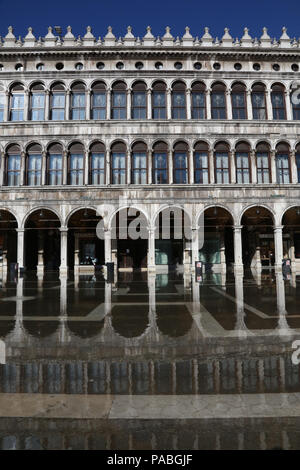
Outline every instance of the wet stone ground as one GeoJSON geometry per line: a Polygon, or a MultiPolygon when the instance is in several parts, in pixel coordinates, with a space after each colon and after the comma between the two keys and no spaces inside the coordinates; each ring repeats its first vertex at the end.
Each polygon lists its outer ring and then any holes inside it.
{"type": "Polygon", "coordinates": [[[0,296],[0,449],[270,449],[275,448],[300,449],[300,380],[295,341],[300,339],[300,277],[294,274],[287,276],[267,270],[260,272],[246,272],[244,278],[231,274],[206,274],[199,283],[189,274],[120,273],[115,283],[107,283],[101,275],[59,277],[54,271],[41,276],[28,272],[22,278],[1,280],[0,296]]]}

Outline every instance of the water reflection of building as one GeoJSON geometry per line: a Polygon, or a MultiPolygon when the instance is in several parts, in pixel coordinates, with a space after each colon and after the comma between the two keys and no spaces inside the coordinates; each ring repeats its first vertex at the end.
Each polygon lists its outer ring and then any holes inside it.
{"type": "Polygon", "coordinates": [[[271,276],[264,295],[274,297],[276,306],[273,312],[260,312],[266,316],[253,319],[255,308],[251,306],[247,291],[262,288],[253,282],[245,286],[238,275],[227,287],[212,283],[214,309],[207,313],[205,284],[201,286],[192,279],[186,285],[163,274],[158,276],[148,275],[148,282],[121,283],[117,286],[81,275],[77,289],[63,276],[56,285],[44,290],[44,298],[34,295],[40,288],[37,283],[29,282],[30,292],[26,286],[26,279],[19,279],[14,293],[11,285],[7,285],[9,294],[13,294],[12,301],[1,301],[1,309],[5,304],[5,321],[1,314],[0,330],[8,351],[7,364],[1,367],[0,392],[92,393],[250,393],[256,390],[269,391],[278,391],[299,386],[298,368],[291,364],[289,351],[292,335],[297,335],[299,320],[288,313],[289,307],[294,305],[296,289],[290,283],[285,296],[285,283],[280,275],[271,276]],[[224,323],[223,334],[212,326],[218,321],[222,324],[223,319],[218,316],[218,294],[230,319],[229,323],[224,323]],[[37,357],[47,350],[52,361],[37,357]],[[89,360],[91,353],[102,360],[89,360]],[[250,357],[244,357],[245,348],[249,351],[250,357]],[[261,359],[255,355],[263,353],[267,356],[261,359]],[[47,296],[52,302],[47,310],[47,296]],[[262,341],[253,341],[256,335],[262,341]],[[220,347],[223,358],[219,358],[220,347]],[[210,341],[214,336],[218,341],[210,341]]]}

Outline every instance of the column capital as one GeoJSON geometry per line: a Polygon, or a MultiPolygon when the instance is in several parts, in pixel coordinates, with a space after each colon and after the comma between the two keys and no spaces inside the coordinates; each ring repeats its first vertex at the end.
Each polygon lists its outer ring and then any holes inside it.
{"type": "Polygon", "coordinates": [[[67,233],[68,231],[68,227],[60,227],[59,230],[61,233],[67,233]]]}
{"type": "Polygon", "coordinates": [[[243,227],[243,225],[234,225],[233,228],[235,231],[240,231],[243,227]]]}
{"type": "Polygon", "coordinates": [[[24,233],[25,232],[25,228],[17,228],[15,229],[17,233],[24,233]]]}
{"type": "Polygon", "coordinates": [[[274,231],[283,231],[281,230],[285,227],[282,225],[278,226],[275,226],[273,227],[274,231]]]}

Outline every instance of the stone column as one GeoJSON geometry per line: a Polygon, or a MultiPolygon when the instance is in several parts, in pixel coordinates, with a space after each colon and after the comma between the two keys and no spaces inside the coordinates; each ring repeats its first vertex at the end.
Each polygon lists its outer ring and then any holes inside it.
{"type": "Polygon", "coordinates": [[[290,328],[288,324],[286,316],[287,312],[286,312],[285,289],[285,285],[282,273],[277,272],[276,275],[276,286],[277,302],[278,320],[278,324],[277,329],[281,330],[282,335],[283,334],[287,334],[287,333],[290,328]]]}
{"type": "Polygon", "coordinates": [[[152,92],[151,88],[149,89],[147,89],[147,120],[152,119],[152,92]]]}
{"type": "Polygon", "coordinates": [[[39,231],[38,236],[38,257],[37,272],[37,276],[43,276],[44,272],[44,238],[43,233],[40,232],[42,231],[39,231]]]}
{"type": "Polygon", "coordinates": [[[48,121],[50,116],[49,117],[50,105],[50,91],[48,90],[46,90],[45,95],[45,113],[44,120],[47,121],[48,121]]]}
{"type": "Polygon", "coordinates": [[[24,94],[24,116],[23,120],[26,121],[28,120],[29,116],[29,92],[27,89],[24,94]]]}
{"type": "Polygon", "coordinates": [[[91,90],[89,89],[90,90],[86,90],[85,94],[86,102],[86,110],[85,114],[86,114],[85,118],[86,120],[90,120],[91,118],[91,90]]]}
{"type": "Polygon", "coordinates": [[[171,95],[171,89],[168,88],[166,94],[166,106],[167,104],[166,115],[168,120],[172,119],[172,112],[171,95]]]}
{"type": "Polygon", "coordinates": [[[4,152],[0,152],[0,186],[2,187],[4,184],[5,180],[4,176],[5,168],[5,156],[4,152]]]}
{"type": "Polygon", "coordinates": [[[173,152],[171,148],[169,148],[168,153],[168,160],[169,178],[169,184],[173,184],[174,179],[173,176],[173,152]]]}
{"type": "Polygon", "coordinates": [[[61,277],[66,275],[68,271],[67,260],[67,250],[68,232],[68,228],[66,227],[61,227],[60,230],[60,259],[61,257],[60,266],[60,273],[61,277]]]}
{"type": "Polygon", "coordinates": [[[150,149],[148,149],[147,157],[148,161],[148,184],[152,184],[152,150],[150,149]]]}
{"type": "Polygon", "coordinates": [[[104,233],[104,241],[105,259],[105,264],[112,261],[112,252],[111,248],[112,248],[111,238],[112,234],[111,235],[111,230],[105,230],[104,233]]]}
{"type": "Polygon", "coordinates": [[[154,228],[150,228],[148,231],[148,257],[147,261],[148,267],[148,271],[155,271],[156,267],[155,262],[155,230],[154,228]]]}
{"type": "Polygon", "coordinates": [[[283,249],[282,232],[283,226],[276,226],[278,227],[274,227],[274,235],[275,255],[275,270],[280,271],[282,270],[283,249]]]}
{"type": "Polygon", "coordinates": [[[111,182],[111,167],[110,158],[111,156],[110,149],[106,149],[106,185],[109,185],[111,182]]]}
{"type": "Polygon", "coordinates": [[[41,183],[43,187],[46,183],[46,173],[47,167],[47,155],[46,151],[43,151],[42,154],[42,160],[41,177],[41,183]]]}
{"type": "Polygon", "coordinates": [[[63,151],[62,153],[62,157],[63,161],[62,160],[63,172],[63,185],[66,185],[67,183],[68,165],[68,153],[67,151],[63,151]]]}
{"type": "Polygon", "coordinates": [[[276,183],[277,181],[276,168],[276,164],[275,157],[276,153],[275,150],[271,150],[270,154],[271,164],[271,183],[276,183]]]}
{"type": "Polygon", "coordinates": [[[126,153],[127,165],[127,171],[126,184],[131,184],[131,152],[129,148],[126,153]]]}
{"type": "Polygon", "coordinates": [[[214,184],[215,182],[215,176],[214,159],[214,153],[212,150],[208,150],[208,156],[209,174],[209,179],[210,184],[214,184]]]}
{"type": "Polygon", "coordinates": [[[291,179],[291,183],[296,184],[298,183],[298,175],[296,161],[296,154],[295,150],[292,150],[290,153],[290,162],[291,168],[290,166],[291,179]]]}
{"type": "Polygon", "coordinates": [[[247,334],[247,328],[245,324],[244,317],[245,319],[244,302],[244,295],[243,276],[237,276],[239,275],[235,276],[235,288],[236,310],[236,316],[235,331],[236,329],[239,333],[239,337],[240,336],[247,334]]]}
{"type": "Polygon", "coordinates": [[[242,249],[242,226],[235,226],[233,227],[234,233],[234,267],[235,271],[243,271],[242,249]]]}
{"type": "Polygon", "coordinates": [[[257,182],[257,169],[256,154],[255,150],[251,150],[250,153],[250,162],[251,178],[251,182],[252,184],[256,184],[257,182]]]}
{"type": "Polygon", "coordinates": [[[10,120],[10,94],[7,90],[5,93],[4,114],[4,122],[6,122],[10,120]]]}
{"type": "Polygon", "coordinates": [[[291,102],[289,93],[286,90],[285,92],[285,99],[286,113],[286,117],[288,121],[294,120],[293,119],[292,103],[291,102]]]}
{"type": "Polygon", "coordinates": [[[106,115],[106,120],[110,120],[111,118],[111,89],[108,89],[107,92],[107,105],[106,112],[107,110],[106,115]]]}
{"type": "Polygon", "coordinates": [[[20,174],[20,186],[23,186],[25,182],[25,163],[26,155],[24,151],[22,151],[21,154],[20,174]]]}
{"type": "Polygon", "coordinates": [[[247,116],[248,120],[253,120],[252,99],[251,101],[251,90],[247,90],[246,93],[247,111],[247,116]]]}
{"type": "Polygon", "coordinates": [[[69,120],[70,118],[70,90],[67,90],[66,93],[66,101],[65,116],[65,120],[69,120]]]}
{"type": "Polygon", "coordinates": [[[127,91],[126,96],[127,94],[127,120],[130,120],[132,118],[131,113],[131,90],[130,87],[127,91]]]}
{"type": "Polygon", "coordinates": [[[186,89],[186,114],[187,120],[190,120],[191,118],[191,89],[186,89]]]}
{"type": "Polygon", "coordinates": [[[229,163],[230,177],[229,179],[231,184],[235,184],[236,182],[236,166],[235,155],[235,151],[233,150],[234,151],[229,151],[228,155],[229,159],[229,163]]]}
{"type": "Polygon", "coordinates": [[[188,160],[189,180],[189,184],[194,184],[194,154],[193,149],[189,149],[188,152],[187,156],[188,160]]]}
{"type": "Polygon", "coordinates": [[[87,185],[89,184],[89,151],[87,148],[84,153],[84,184],[87,185]]]}
{"type": "Polygon", "coordinates": [[[206,119],[210,120],[211,118],[211,89],[207,89],[205,93],[206,107],[206,119]]]}
{"type": "Polygon", "coordinates": [[[266,90],[266,98],[267,116],[267,120],[273,120],[273,111],[271,99],[271,94],[270,90],[266,90]]]}
{"type": "Polygon", "coordinates": [[[198,261],[199,257],[199,229],[197,228],[193,228],[192,231],[192,243],[191,241],[192,247],[192,269],[195,269],[195,262],[198,261]]]}
{"type": "Polygon", "coordinates": [[[230,90],[226,90],[226,112],[227,120],[232,120],[232,107],[231,98],[231,94],[230,90]]]}
{"type": "Polygon", "coordinates": [[[24,268],[24,238],[25,230],[23,229],[16,229],[17,233],[17,259],[19,270],[21,269],[19,268],[24,268]]]}
{"type": "Polygon", "coordinates": [[[156,299],[155,282],[156,278],[155,273],[149,273],[148,271],[148,279],[149,311],[149,323],[151,331],[152,337],[155,337],[157,333],[156,310],[156,299]]]}

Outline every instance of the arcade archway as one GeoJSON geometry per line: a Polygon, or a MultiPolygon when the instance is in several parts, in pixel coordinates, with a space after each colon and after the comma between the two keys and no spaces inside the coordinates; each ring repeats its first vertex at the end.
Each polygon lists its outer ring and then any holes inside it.
{"type": "Polygon", "coordinates": [[[82,273],[89,273],[94,272],[96,266],[104,265],[104,241],[98,238],[96,232],[96,228],[101,219],[101,217],[97,215],[96,210],[88,208],[79,209],[72,214],[68,221],[68,264],[69,268],[82,273]]]}
{"type": "Polygon", "coordinates": [[[41,208],[31,213],[27,218],[25,224],[25,266],[27,270],[33,270],[37,269],[38,273],[42,273],[46,270],[57,270],[60,265],[60,234],[59,229],[61,224],[57,215],[51,210],[41,208]]]}
{"type": "Polygon", "coordinates": [[[259,206],[255,206],[246,210],[243,215],[241,221],[241,225],[243,226],[242,233],[243,263],[246,268],[252,267],[258,269],[274,266],[275,262],[274,226],[273,216],[270,210],[264,207],[259,206]]]}

